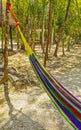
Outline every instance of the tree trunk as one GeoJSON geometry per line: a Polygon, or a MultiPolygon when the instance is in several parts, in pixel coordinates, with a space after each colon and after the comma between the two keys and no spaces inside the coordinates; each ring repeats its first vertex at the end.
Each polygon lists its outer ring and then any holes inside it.
{"type": "Polygon", "coordinates": [[[50,0],[49,6],[49,10],[48,23],[48,35],[46,47],[46,50],[44,62],[44,66],[46,67],[46,61],[48,58],[48,50],[49,44],[51,44],[52,30],[52,21],[53,7],[53,0],[50,0]]]}
{"type": "MultiPolygon", "coordinates": [[[[25,30],[26,34],[26,38],[29,44],[29,15],[27,15],[26,18],[26,25],[25,30]]],[[[28,12],[27,11],[27,13],[28,13],[28,12]]]]}
{"type": "Polygon", "coordinates": [[[31,39],[30,38],[31,42],[31,44],[30,42],[31,46],[32,50],[34,51],[35,47],[35,32],[36,30],[35,25],[35,20],[33,18],[31,21],[31,35],[30,33],[31,39]],[[32,22],[33,20],[34,22],[32,22]]]}
{"type": "Polygon", "coordinates": [[[49,52],[51,52],[51,46],[54,42],[54,25],[52,28],[51,40],[51,43],[49,45],[49,52]]]}
{"type": "Polygon", "coordinates": [[[34,26],[32,27],[31,36],[31,47],[33,50],[34,42],[34,26]]]}
{"type": "Polygon", "coordinates": [[[17,43],[17,49],[19,49],[20,48],[19,43],[19,33],[17,28],[16,33],[17,39],[16,37],[17,43]]]}
{"type": "Polygon", "coordinates": [[[40,41],[41,47],[43,51],[44,54],[44,31],[45,33],[44,24],[44,12],[42,18],[42,23],[40,35],[40,41]]]}
{"type": "Polygon", "coordinates": [[[59,38],[55,49],[54,56],[57,57],[57,55],[59,44],[63,36],[64,32],[65,25],[67,20],[69,9],[71,2],[71,0],[68,0],[68,3],[65,16],[63,24],[60,30],[59,38]]]}
{"type": "Polygon", "coordinates": [[[62,49],[63,57],[65,55],[64,46],[64,39],[62,42],[62,49]]]}
{"type": "Polygon", "coordinates": [[[5,39],[4,52],[4,79],[7,80],[8,80],[8,50],[9,36],[9,22],[8,9],[6,5],[6,16],[5,29],[5,39]]]}
{"type": "Polygon", "coordinates": [[[52,29],[52,42],[51,40],[52,44],[54,44],[54,36],[55,32],[54,31],[54,26],[52,29]]]}
{"type": "Polygon", "coordinates": [[[70,39],[71,39],[70,35],[68,41],[67,46],[67,50],[66,51],[70,52],[70,39]]]}
{"type": "Polygon", "coordinates": [[[3,48],[4,50],[3,43],[4,45],[3,41],[4,42],[3,36],[4,38],[4,34],[3,23],[3,9],[2,4],[2,0],[1,1],[1,21],[2,33],[2,44],[1,42],[2,49],[2,54],[3,52],[3,48]]]}
{"type": "Polygon", "coordinates": [[[11,49],[13,52],[13,47],[12,36],[12,27],[10,25],[10,39],[11,49]]]}
{"type": "Polygon", "coordinates": [[[2,24],[2,41],[1,39],[2,43],[1,44],[2,48],[1,46],[2,50],[2,54],[4,51],[3,52],[4,49],[4,37],[3,39],[4,35],[4,33],[3,29],[4,31],[3,26],[2,24]]]}
{"type": "Polygon", "coordinates": [[[33,41],[32,48],[35,53],[35,48],[36,44],[35,39],[36,27],[36,21],[34,20],[33,30],[32,34],[33,33],[32,37],[33,35],[33,41]]]}

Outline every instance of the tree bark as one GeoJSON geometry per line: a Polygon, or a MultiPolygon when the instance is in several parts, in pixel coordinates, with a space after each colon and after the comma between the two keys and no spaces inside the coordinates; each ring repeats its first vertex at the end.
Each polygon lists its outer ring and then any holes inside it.
{"type": "Polygon", "coordinates": [[[45,32],[44,27],[44,17],[43,15],[42,22],[42,23],[40,35],[40,41],[41,47],[43,51],[44,54],[44,30],[45,32]]]}
{"type": "Polygon", "coordinates": [[[6,5],[6,16],[5,29],[5,39],[4,52],[4,79],[7,80],[8,80],[8,50],[9,36],[9,19],[8,12],[9,14],[8,9],[6,5]]]}
{"type": "Polygon", "coordinates": [[[62,42],[62,49],[63,57],[65,55],[64,46],[64,39],[62,42]]]}
{"type": "Polygon", "coordinates": [[[3,41],[4,43],[3,39],[4,35],[3,22],[3,9],[2,4],[2,0],[1,1],[1,21],[2,33],[2,44],[1,42],[2,50],[2,54],[3,52],[3,43],[4,45],[3,41]]]}
{"type": "Polygon", "coordinates": [[[44,52],[45,42],[45,34],[44,36],[45,32],[45,8],[43,6],[42,13],[41,22],[42,20],[41,25],[40,29],[41,27],[40,38],[40,42],[43,53],[46,53],[44,52]]]}
{"type": "Polygon", "coordinates": [[[12,36],[12,27],[10,26],[9,25],[10,29],[10,39],[11,49],[13,52],[13,47],[12,36]]]}
{"type": "Polygon", "coordinates": [[[48,58],[48,50],[49,44],[51,44],[52,30],[52,21],[53,7],[53,0],[50,0],[49,6],[49,10],[48,23],[48,36],[46,46],[46,50],[44,62],[44,66],[46,67],[46,62],[48,58]]]}

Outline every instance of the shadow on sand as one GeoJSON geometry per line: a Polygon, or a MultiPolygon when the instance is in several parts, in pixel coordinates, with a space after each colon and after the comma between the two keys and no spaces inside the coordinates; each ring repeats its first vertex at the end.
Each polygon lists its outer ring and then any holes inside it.
{"type": "Polygon", "coordinates": [[[22,110],[19,111],[15,109],[10,100],[9,93],[8,83],[5,83],[4,86],[4,94],[7,104],[9,108],[9,113],[8,113],[10,118],[2,128],[0,128],[0,130],[45,130],[41,124],[39,122],[35,121],[28,116],[23,113],[22,110]]]}

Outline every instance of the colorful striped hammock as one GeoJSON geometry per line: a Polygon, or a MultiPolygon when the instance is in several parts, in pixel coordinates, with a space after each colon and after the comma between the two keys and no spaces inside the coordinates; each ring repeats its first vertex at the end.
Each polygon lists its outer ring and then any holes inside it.
{"type": "Polygon", "coordinates": [[[37,77],[42,85],[43,88],[54,104],[58,110],[62,115],[70,124],[75,130],[81,130],[81,101],[80,101],[67,90],[66,89],[66,88],[59,83],[52,75],[48,73],[41,63],[39,61],[30,47],[22,33],[20,27],[18,20],[15,15],[11,7],[11,4],[7,2],[7,5],[10,12],[14,19],[15,19],[17,28],[21,36],[23,43],[25,47],[25,49],[29,57],[30,62],[35,73],[36,73],[37,77]]]}

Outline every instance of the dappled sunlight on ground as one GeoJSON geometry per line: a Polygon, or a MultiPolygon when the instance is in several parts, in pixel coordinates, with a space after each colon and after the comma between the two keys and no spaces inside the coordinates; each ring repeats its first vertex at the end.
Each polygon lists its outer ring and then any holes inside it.
{"type": "MultiPolygon", "coordinates": [[[[33,71],[26,53],[21,53],[19,52],[14,55],[10,56],[9,57],[9,68],[11,67],[15,69],[16,71],[12,74],[18,77],[17,81],[10,82],[9,80],[7,88],[3,85],[1,85],[0,90],[0,130],[72,130],[72,129],[68,123],[63,119],[55,107],[51,102],[46,93],[41,89],[40,84],[37,79],[33,71]]],[[[72,93],[79,99],[81,100],[81,46],[77,47],[76,45],[71,51],[70,53],[66,52],[66,56],[61,56],[61,52],[59,50],[59,56],[60,57],[56,58],[52,56],[53,52],[49,53],[49,59],[47,63],[47,70],[57,79],[72,93]]],[[[38,57],[43,64],[43,60],[44,56],[41,51],[37,46],[35,52],[37,53],[38,57]]],[[[53,51],[53,47],[52,50],[53,51]]]]}

